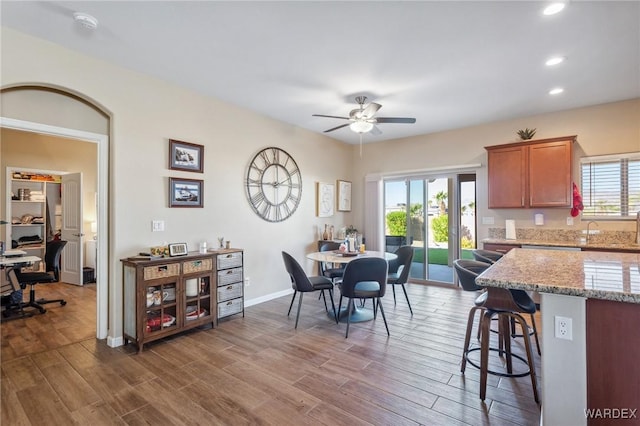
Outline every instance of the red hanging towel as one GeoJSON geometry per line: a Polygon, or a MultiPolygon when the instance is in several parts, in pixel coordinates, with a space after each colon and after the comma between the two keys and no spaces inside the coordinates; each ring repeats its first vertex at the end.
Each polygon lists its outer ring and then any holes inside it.
{"type": "Polygon", "coordinates": [[[576,217],[578,216],[580,211],[582,211],[584,207],[582,202],[582,198],[579,192],[577,185],[573,182],[573,206],[571,210],[571,215],[572,217],[576,217]]]}

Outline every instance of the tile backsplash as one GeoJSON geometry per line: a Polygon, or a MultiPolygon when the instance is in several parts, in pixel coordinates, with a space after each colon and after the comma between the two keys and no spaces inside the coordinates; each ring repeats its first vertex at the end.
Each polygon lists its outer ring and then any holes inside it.
{"type": "MultiPolygon", "coordinates": [[[[582,238],[586,237],[582,230],[552,229],[528,228],[516,228],[516,240],[533,241],[542,242],[546,241],[551,242],[562,242],[573,243],[578,241],[582,238]]],[[[589,239],[591,243],[606,244],[633,244],[635,241],[635,232],[627,231],[611,231],[603,230],[598,233],[590,235],[589,239]]],[[[489,238],[494,239],[505,239],[505,228],[489,228],[489,238]]]]}

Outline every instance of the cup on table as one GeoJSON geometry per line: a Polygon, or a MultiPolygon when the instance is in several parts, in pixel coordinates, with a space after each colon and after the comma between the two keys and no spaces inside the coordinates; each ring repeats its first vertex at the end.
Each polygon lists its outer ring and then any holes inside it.
{"type": "Polygon", "coordinates": [[[175,296],[175,288],[173,287],[169,287],[171,288],[166,288],[162,293],[162,300],[163,302],[168,301],[174,301],[176,297],[175,296]]]}

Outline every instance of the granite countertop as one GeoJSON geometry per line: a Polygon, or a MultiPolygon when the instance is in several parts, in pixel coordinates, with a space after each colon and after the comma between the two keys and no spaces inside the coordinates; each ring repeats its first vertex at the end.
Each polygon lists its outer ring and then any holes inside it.
{"type": "Polygon", "coordinates": [[[510,251],[475,280],[478,285],[484,286],[533,291],[640,304],[640,253],[627,253],[584,251],[564,251],[533,249],[516,249],[510,251]]]}
{"type": "Polygon", "coordinates": [[[623,251],[636,252],[640,253],[640,245],[628,242],[608,242],[598,241],[586,243],[580,243],[576,241],[539,240],[519,239],[487,238],[482,240],[483,243],[520,245],[523,246],[539,246],[558,247],[579,248],[584,250],[593,249],[597,249],[615,251],[623,251]]]}

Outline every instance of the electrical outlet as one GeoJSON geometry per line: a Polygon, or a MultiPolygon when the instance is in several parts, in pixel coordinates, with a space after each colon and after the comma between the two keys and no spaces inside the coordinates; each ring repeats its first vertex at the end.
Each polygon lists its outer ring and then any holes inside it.
{"type": "Polygon", "coordinates": [[[574,225],[574,221],[573,217],[570,216],[566,218],[566,225],[568,226],[572,226],[574,225]]]}
{"type": "Polygon", "coordinates": [[[493,225],[494,223],[494,217],[482,217],[482,224],[485,225],[493,225]]]}
{"type": "Polygon", "coordinates": [[[555,326],[555,337],[559,339],[572,340],[572,318],[559,316],[554,316],[555,326]]]}
{"type": "Polygon", "coordinates": [[[244,281],[245,281],[245,287],[249,287],[250,285],[250,278],[248,277],[246,277],[244,281]]]}
{"type": "Polygon", "coordinates": [[[165,225],[164,221],[160,220],[153,220],[152,223],[152,232],[164,231],[165,229],[165,225]]]}

